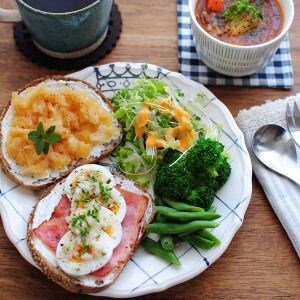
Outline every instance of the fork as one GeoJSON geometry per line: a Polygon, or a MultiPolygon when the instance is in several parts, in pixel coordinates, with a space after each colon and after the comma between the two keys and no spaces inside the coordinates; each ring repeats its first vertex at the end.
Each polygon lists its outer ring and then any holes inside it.
{"type": "Polygon", "coordinates": [[[295,100],[294,105],[294,116],[292,113],[289,103],[287,104],[286,117],[288,129],[292,137],[296,144],[300,147],[300,110],[295,100]]]}

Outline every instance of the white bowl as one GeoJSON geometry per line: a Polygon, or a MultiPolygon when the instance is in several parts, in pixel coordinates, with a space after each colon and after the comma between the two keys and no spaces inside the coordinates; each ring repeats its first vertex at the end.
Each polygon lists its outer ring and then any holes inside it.
{"type": "Polygon", "coordinates": [[[195,15],[195,9],[197,0],[189,0],[189,9],[194,41],[197,53],[204,63],[213,70],[222,74],[236,77],[249,75],[257,72],[266,66],[276,51],[291,26],[294,16],[294,5],[292,0],[278,0],[278,1],[282,8],[284,16],[284,23],[281,33],[276,37],[268,42],[262,44],[251,46],[241,46],[229,44],[221,41],[215,38],[205,31],[197,21],[195,15]]]}

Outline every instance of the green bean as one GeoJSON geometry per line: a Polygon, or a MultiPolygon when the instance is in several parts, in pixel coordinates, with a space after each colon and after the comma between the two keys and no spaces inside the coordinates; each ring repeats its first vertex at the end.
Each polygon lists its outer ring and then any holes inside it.
{"type": "Polygon", "coordinates": [[[155,205],[161,206],[162,204],[163,206],[163,202],[161,198],[157,196],[155,198],[155,205]]]}
{"type": "Polygon", "coordinates": [[[156,210],[160,213],[170,218],[180,222],[187,222],[195,220],[214,220],[221,217],[221,215],[207,212],[182,212],[175,210],[175,209],[164,206],[155,206],[156,210]]]}
{"type": "Polygon", "coordinates": [[[214,242],[216,245],[220,245],[221,243],[221,241],[209,231],[206,229],[202,229],[194,233],[202,237],[203,238],[207,239],[214,242]]]}
{"type": "MultiPolygon", "coordinates": [[[[174,249],[173,236],[171,235],[165,235],[161,234],[160,237],[160,242],[163,249],[167,251],[173,251],[174,249]]],[[[169,219],[165,216],[158,212],[157,214],[156,212],[156,222],[161,223],[166,223],[170,222],[170,219],[169,219]]]]}
{"type": "Polygon", "coordinates": [[[215,206],[211,206],[207,211],[208,212],[215,213],[217,209],[215,206]]]}
{"type": "Polygon", "coordinates": [[[192,212],[203,212],[204,210],[205,209],[195,206],[191,205],[181,202],[174,201],[167,198],[162,198],[163,202],[164,202],[171,207],[179,211],[192,212]]]}
{"type": "Polygon", "coordinates": [[[211,248],[214,244],[214,242],[207,239],[206,239],[194,234],[188,234],[184,235],[179,235],[180,238],[199,248],[207,250],[211,249],[211,248]]]}
{"type": "Polygon", "coordinates": [[[156,222],[159,223],[169,223],[173,221],[164,215],[158,212],[156,214],[156,222]]]}
{"type": "Polygon", "coordinates": [[[197,220],[187,223],[183,224],[169,223],[157,223],[149,224],[146,229],[146,231],[150,233],[167,234],[175,234],[190,233],[205,228],[214,228],[218,226],[219,226],[219,224],[215,222],[211,221],[201,220],[197,220]]]}
{"type": "Polygon", "coordinates": [[[181,265],[181,264],[174,252],[170,251],[165,251],[159,243],[155,241],[148,237],[147,237],[143,240],[142,244],[147,250],[161,257],[172,263],[177,265],[181,265]]]}
{"type": "Polygon", "coordinates": [[[175,246],[174,247],[173,236],[171,235],[160,235],[160,242],[163,249],[167,251],[173,251],[175,246]]]}

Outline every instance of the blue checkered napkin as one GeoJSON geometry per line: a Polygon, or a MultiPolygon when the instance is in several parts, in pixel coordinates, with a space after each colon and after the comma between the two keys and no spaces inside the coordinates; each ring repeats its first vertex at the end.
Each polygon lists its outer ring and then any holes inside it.
{"type": "Polygon", "coordinates": [[[177,0],[178,28],[179,39],[178,37],[179,72],[192,79],[206,85],[218,85],[241,86],[255,86],[275,88],[281,88],[288,89],[292,88],[294,84],[289,41],[288,35],[286,36],[272,59],[266,67],[254,75],[237,78],[231,77],[220,74],[210,69],[201,61],[196,52],[194,45],[190,21],[188,4],[188,0],[177,0]]]}

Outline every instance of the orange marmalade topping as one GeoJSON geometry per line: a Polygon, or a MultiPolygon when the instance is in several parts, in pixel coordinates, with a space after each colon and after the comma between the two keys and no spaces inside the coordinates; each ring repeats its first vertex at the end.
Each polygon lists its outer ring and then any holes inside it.
{"type": "Polygon", "coordinates": [[[7,154],[10,158],[15,160],[23,172],[29,174],[46,176],[49,168],[62,169],[72,161],[88,157],[94,145],[101,143],[105,143],[111,138],[113,134],[121,130],[117,127],[112,126],[112,115],[110,111],[97,102],[97,100],[90,92],[83,90],[74,90],[66,86],[54,91],[47,88],[44,81],[36,86],[27,88],[20,96],[17,92],[12,94],[13,110],[13,115],[6,145],[7,154]],[[61,140],[57,143],[50,145],[49,153],[37,155],[35,149],[35,143],[28,139],[28,133],[36,129],[39,122],[42,122],[45,130],[54,124],[56,127],[55,131],[61,135],[61,140]]]}

